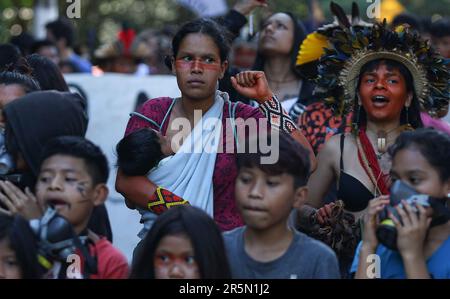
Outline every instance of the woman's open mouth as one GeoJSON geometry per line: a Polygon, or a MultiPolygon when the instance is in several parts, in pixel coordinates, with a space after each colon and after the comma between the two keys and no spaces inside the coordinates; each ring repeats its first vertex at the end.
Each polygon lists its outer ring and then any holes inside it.
{"type": "Polygon", "coordinates": [[[376,108],[381,108],[386,106],[390,101],[388,100],[390,99],[385,96],[381,95],[375,95],[377,96],[373,96],[372,99],[373,106],[378,107],[376,108]]]}

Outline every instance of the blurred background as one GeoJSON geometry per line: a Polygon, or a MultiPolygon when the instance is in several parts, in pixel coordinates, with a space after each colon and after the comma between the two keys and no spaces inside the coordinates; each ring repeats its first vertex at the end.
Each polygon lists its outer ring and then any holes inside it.
{"type": "MultiPolygon", "coordinates": [[[[38,38],[44,38],[43,24],[66,14],[67,9],[72,3],[79,2],[81,6],[81,19],[74,19],[77,33],[77,50],[93,52],[99,45],[113,41],[124,22],[134,29],[139,32],[147,28],[151,28],[159,30],[188,21],[200,14],[189,8],[185,3],[192,3],[197,1],[180,0],[30,0],[1,0],[0,5],[0,43],[8,42],[13,37],[28,32],[38,38]]],[[[383,15],[389,18],[393,15],[403,12],[412,13],[419,17],[431,17],[432,20],[436,20],[446,15],[450,15],[450,0],[381,0],[383,15]]],[[[306,0],[268,0],[270,10],[264,10],[264,14],[272,11],[290,11],[302,20],[306,20],[311,17],[310,8],[313,2],[317,2],[323,13],[323,18],[329,19],[329,0],[310,1],[306,0]]],[[[213,3],[217,14],[223,13],[237,1],[230,0],[207,0],[213,3]]],[[[358,0],[362,12],[376,0],[358,0]]],[[[352,0],[336,0],[336,2],[347,9],[351,7],[352,0]]],[[[257,14],[254,19],[258,20],[261,16],[257,14]]]]}

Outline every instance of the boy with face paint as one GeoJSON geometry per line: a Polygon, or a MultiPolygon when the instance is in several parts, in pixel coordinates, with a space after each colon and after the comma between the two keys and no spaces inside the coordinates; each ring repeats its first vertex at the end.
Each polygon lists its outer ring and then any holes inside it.
{"type": "Polygon", "coordinates": [[[43,209],[50,207],[54,208],[58,214],[66,218],[73,227],[76,234],[80,236],[87,236],[87,240],[84,244],[97,262],[97,273],[91,275],[90,278],[97,279],[123,279],[128,277],[128,266],[126,258],[105,238],[100,237],[88,229],[88,223],[94,207],[101,205],[107,199],[108,191],[106,183],[109,171],[106,158],[100,148],[84,138],[69,136],[64,136],[52,140],[45,147],[36,187],[36,200],[43,209]]]}

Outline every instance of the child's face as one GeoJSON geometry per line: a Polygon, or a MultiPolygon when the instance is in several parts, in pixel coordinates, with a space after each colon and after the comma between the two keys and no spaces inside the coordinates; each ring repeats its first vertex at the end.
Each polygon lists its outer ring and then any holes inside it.
{"type": "Polygon", "coordinates": [[[85,162],[80,158],[62,155],[54,155],[45,160],[41,168],[36,187],[36,196],[41,206],[45,209],[50,205],[62,216],[66,218],[73,225],[76,232],[80,233],[86,226],[93,208],[96,204],[94,200],[94,194],[95,192],[91,176],[87,171],[85,162]]]}
{"type": "Polygon", "coordinates": [[[255,229],[262,230],[281,223],[285,224],[294,204],[301,195],[298,191],[294,187],[294,177],[286,173],[279,175],[270,175],[255,167],[244,167],[240,169],[236,182],[235,193],[237,205],[247,226],[255,229]]]}
{"type": "Polygon", "coordinates": [[[444,183],[441,179],[439,173],[427,160],[421,153],[419,150],[412,148],[407,148],[399,151],[395,156],[392,162],[391,176],[393,180],[399,179],[408,184],[422,194],[426,194],[438,198],[445,198],[450,191],[450,180],[444,183]]]}
{"type": "Polygon", "coordinates": [[[154,259],[155,279],[200,279],[200,274],[198,266],[194,258],[194,250],[190,240],[185,234],[180,234],[176,235],[167,235],[161,239],[156,249],[154,259]]]}
{"type": "Polygon", "coordinates": [[[431,38],[432,43],[436,48],[439,53],[445,58],[450,58],[450,35],[446,35],[448,36],[440,37],[441,38],[433,37],[431,38]]]}
{"type": "Polygon", "coordinates": [[[165,157],[169,156],[174,154],[174,153],[171,147],[170,139],[167,137],[158,132],[157,134],[159,139],[159,142],[161,146],[161,151],[165,157]]]}
{"type": "Polygon", "coordinates": [[[15,252],[11,248],[8,239],[0,240],[0,279],[21,279],[22,277],[21,270],[18,263],[15,252]]]}

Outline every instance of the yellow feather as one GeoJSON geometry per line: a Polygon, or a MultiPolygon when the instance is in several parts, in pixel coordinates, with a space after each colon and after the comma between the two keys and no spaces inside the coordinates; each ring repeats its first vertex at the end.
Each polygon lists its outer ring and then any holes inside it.
{"type": "Polygon", "coordinates": [[[324,35],[315,32],[308,35],[305,39],[301,45],[297,58],[296,65],[298,66],[310,62],[317,60],[324,54],[323,48],[328,48],[329,45],[327,39],[324,35]]]}

